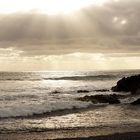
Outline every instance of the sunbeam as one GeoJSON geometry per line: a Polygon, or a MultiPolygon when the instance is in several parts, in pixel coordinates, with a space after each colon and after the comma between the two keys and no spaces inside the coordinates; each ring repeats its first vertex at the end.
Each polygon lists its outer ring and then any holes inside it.
{"type": "Polygon", "coordinates": [[[45,13],[50,15],[59,14],[67,14],[78,10],[85,7],[92,5],[100,6],[106,2],[107,0],[74,0],[35,0],[37,1],[32,0],[28,1],[29,0],[20,1],[22,0],[8,0],[2,1],[0,0],[1,5],[0,8],[0,12],[6,13],[17,12],[21,11],[22,12],[27,12],[31,11],[45,13]]]}

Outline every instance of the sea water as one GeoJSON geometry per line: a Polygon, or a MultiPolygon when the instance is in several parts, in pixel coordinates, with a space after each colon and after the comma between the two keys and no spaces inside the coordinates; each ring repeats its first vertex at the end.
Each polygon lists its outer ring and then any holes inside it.
{"type": "MultiPolygon", "coordinates": [[[[118,80],[125,76],[140,74],[139,70],[130,71],[93,71],[95,72],[87,71],[82,72],[76,71],[58,71],[30,72],[0,72],[0,133],[20,132],[33,131],[38,131],[54,129],[64,129],[84,127],[97,127],[108,126],[123,125],[128,127],[137,125],[140,126],[140,111],[139,107],[135,107],[128,104],[140,97],[138,96],[131,96],[126,99],[122,100],[120,105],[97,104],[93,104],[90,102],[83,102],[76,99],[82,97],[86,95],[107,94],[113,94],[111,87],[115,85],[118,80]],[[97,90],[107,89],[105,92],[97,91],[97,90]],[[80,90],[86,90],[89,92],[77,92],[80,90]]],[[[130,94],[128,93],[119,93],[122,94],[130,94]]]]}

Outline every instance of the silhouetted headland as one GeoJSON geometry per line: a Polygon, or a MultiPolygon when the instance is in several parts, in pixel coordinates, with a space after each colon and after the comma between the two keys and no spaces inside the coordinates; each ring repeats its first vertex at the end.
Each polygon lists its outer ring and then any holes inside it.
{"type": "Polygon", "coordinates": [[[118,81],[116,86],[112,87],[112,91],[117,92],[131,92],[131,94],[140,94],[140,75],[136,75],[134,76],[128,77],[124,77],[120,80],[118,81]]]}

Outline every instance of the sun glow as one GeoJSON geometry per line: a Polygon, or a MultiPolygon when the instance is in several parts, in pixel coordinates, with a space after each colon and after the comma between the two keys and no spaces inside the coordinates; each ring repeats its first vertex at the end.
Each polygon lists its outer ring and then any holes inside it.
{"type": "Polygon", "coordinates": [[[92,5],[100,6],[104,4],[107,0],[23,0],[25,1],[19,0],[0,0],[0,13],[6,13],[21,12],[26,12],[30,11],[41,12],[48,14],[65,14],[70,13],[85,7],[92,5]]]}

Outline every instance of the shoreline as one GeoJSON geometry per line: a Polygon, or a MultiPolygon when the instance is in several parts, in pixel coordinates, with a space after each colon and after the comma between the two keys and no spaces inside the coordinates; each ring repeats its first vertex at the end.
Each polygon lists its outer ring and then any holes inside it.
{"type": "MultiPolygon", "coordinates": [[[[37,91],[41,91],[42,94],[38,94],[35,96],[27,96],[31,94],[15,96],[15,92],[11,98],[1,98],[6,100],[9,104],[9,99],[13,99],[12,101],[17,104],[14,108],[19,110],[12,110],[10,113],[9,112],[5,115],[12,113],[14,117],[10,117],[0,118],[0,140],[43,140],[52,139],[56,140],[65,139],[71,140],[72,139],[79,139],[110,140],[140,140],[140,121],[139,106],[133,106],[127,103],[131,101],[131,99],[125,100],[118,94],[122,101],[120,104],[92,104],[85,108],[77,108],[73,105],[70,109],[55,110],[51,112],[44,112],[41,110],[47,110],[46,108],[50,105],[53,109],[57,108],[56,104],[48,104],[46,103],[51,96],[50,101],[54,96],[61,101],[61,97],[62,95],[62,103],[66,97],[67,93],[63,92],[60,97],[56,95],[56,93],[51,92],[46,94],[46,87],[44,86],[41,88],[37,89],[37,91]],[[21,115],[26,114],[26,106],[21,106],[23,110],[20,115],[20,113],[18,106],[17,106],[19,102],[18,99],[23,99],[31,101],[43,101],[43,104],[39,104],[39,107],[34,109],[33,111],[29,108],[30,113],[25,116],[21,115]],[[44,100],[37,100],[37,97],[42,97],[40,98],[44,100]],[[19,113],[19,117],[15,114],[19,113]],[[40,112],[38,113],[31,113],[33,112],[40,112]]],[[[88,88],[88,90],[79,89],[80,84],[76,85],[78,88],[74,94],[70,92],[70,97],[77,93],[75,100],[80,96],[85,95],[79,93],[85,91],[90,91],[91,84],[88,88]]],[[[103,83],[96,83],[99,87],[106,86],[106,81],[103,81],[103,83]],[[101,86],[99,86],[100,84],[104,84],[101,86]]],[[[95,92],[101,92],[102,95],[102,90],[95,90],[95,92]]],[[[68,100],[71,106],[71,100],[68,100]]],[[[126,93],[125,98],[129,95],[126,93]]],[[[84,82],[84,88],[86,85],[84,80],[84,82]]],[[[59,105],[56,100],[51,100],[56,102],[59,105]]],[[[111,94],[107,92],[108,96],[111,94]]],[[[27,106],[29,104],[25,102],[27,106]]],[[[38,87],[38,82],[36,86],[38,87]]],[[[81,102],[79,106],[81,107],[81,102]]],[[[5,106],[7,107],[7,103],[5,106]]],[[[31,87],[32,90],[32,84],[31,87]]],[[[17,92],[17,90],[14,91],[17,92]]]]}
{"type": "Polygon", "coordinates": [[[139,140],[140,138],[140,132],[129,132],[125,133],[117,133],[110,135],[95,136],[86,137],[72,138],[57,139],[54,140],[66,140],[64,139],[70,140],[74,140],[78,139],[83,140],[139,140]]]}
{"type": "MultiPolygon", "coordinates": [[[[39,124],[36,126],[32,125],[32,124],[21,127],[23,129],[18,129],[21,125],[25,123],[25,124],[28,123],[28,119],[26,123],[23,121],[27,119],[28,118],[23,118],[19,119],[19,121],[14,131],[6,130],[6,128],[2,128],[0,134],[0,140],[34,140],[61,139],[94,139],[96,140],[101,139],[118,140],[122,137],[124,137],[124,140],[127,136],[128,138],[132,137],[132,140],[133,140],[135,135],[137,136],[136,140],[140,140],[140,128],[139,115],[137,116],[133,116],[140,111],[135,108],[137,107],[129,106],[124,106],[127,108],[123,108],[119,105],[111,105],[109,106],[99,106],[94,110],[92,110],[96,107],[91,106],[90,108],[86,108],[81,110],[72,110],[72,112],[66,111],[68,112],[58,112],[57,116],[54,120],[50,118],[48,118],[52,121],[47,123],[47,119],[43,121],[42,124],[46,123],[48,126],[44,127],[45,128],[41,127],[40,128],[41,124],[39,124]],[[130,108],[130,110],[136,110],[131,112],[130,117],[129,115],[130,120],[128,119],[129,122],[126,121],[124,117],[126,117],[121,113],[123,110],[123,113],[128,113],[130,108]],[[104,122],[112,121],[112,123],[100,123],[96,125],[97,121],[98,120],[94,120],[96,116],[100,118],[98,118],[101,122],[105,120],[103,120],[102,116],[104,116],[107,120],[104,122]],[[56,123],[55,122],[60,123],[62,127],[56,127],[54,124],[54,127],[50,128],[49,127],[50,122],[51,123],[56,123]],[[78,124],[79,123],[86,123],[84,125],[80,125],[76,127],[76,125],[71,125],[78,121],[79,120],[78,124]],[[100,117],[97,113],[94,112],[99,112],[102,107],[104,109],[100,117]],[[75,116],[71,116],[71,120],[68,114],[73,112],[75,116]],[[113,112],[112,111],[110,112],[110,106],[113,111],[114,111],[114,114],[109,114],[113,112]],[[119,112],[120,116],[116,116],[119,110],[121,111],[119,112]],[[110,120],[111,115],[115,118],[111,120],[110,120]],[[68,123],[69,125],[68,126],[64,123],[68,123]],[[87,125],[86,124],[87,122],[89,125],[87,125]],[[93,125],[91,125],[90,124],[93,123],[93,125]]],[[[31,120],[42,119],[42,118],[43,117],[39,116],[36,118],[31,118],[31,120]]],[[[56,111],[54,114],[50,114],[50,116],[56,115],[56,111]]],[[[15,123],[13,118],[13,123],[9,120],[11,124],[15,123]]],[[[9,125],[6,127],[9,128],[9,125]]]]}
{"type": "Polygon", "coordinates": [[[0,140],[46,140],[51,139],[58,140],[62,139],[63,140],[67,139],[70,140],[74,139],[78,139],[89,140],[87,139],[102,140],[139,140],[140,138],[140,126],[135,127],[125,128],[125,126],[121,127],[123,126],[113,127],[113,126],[111,127],[104,127],[86,128],[82,128],[65,130],[61,129],[48,131],[34,132],[21,132],[5,134],[0,134],[0,140]]]}

